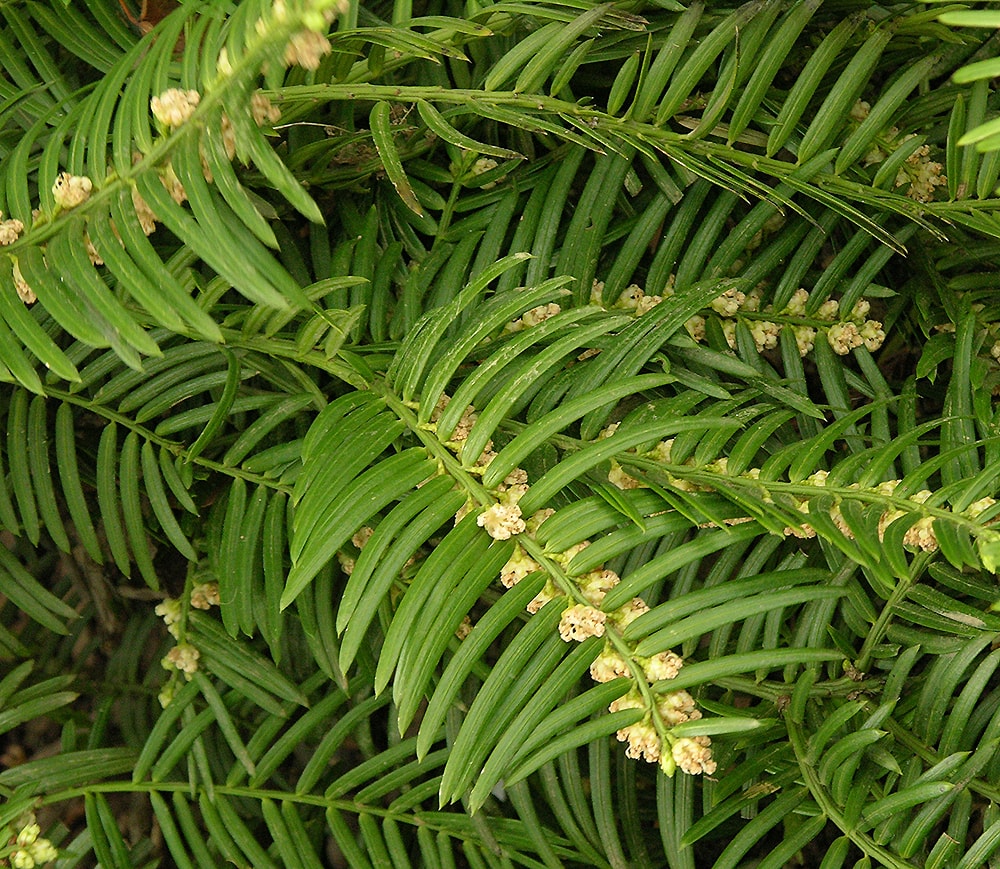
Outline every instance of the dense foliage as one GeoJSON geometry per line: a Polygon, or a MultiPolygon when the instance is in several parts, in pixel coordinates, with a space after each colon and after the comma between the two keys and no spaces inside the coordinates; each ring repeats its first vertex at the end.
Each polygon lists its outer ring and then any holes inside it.
{"type": "Polygon", "coordinates": [[[0,442],[0,701],[2,865],[114,866],[371,867],[980,867],[1000,861],[1000,619],[995,571],[1000,565],[1000,414],[1000,238],[994,32],[940,4],[757,0],[742,5],[669,0],[446,0],[145,3],[131,23],[107,0],[3,0],[0,11],[0,442]]]}

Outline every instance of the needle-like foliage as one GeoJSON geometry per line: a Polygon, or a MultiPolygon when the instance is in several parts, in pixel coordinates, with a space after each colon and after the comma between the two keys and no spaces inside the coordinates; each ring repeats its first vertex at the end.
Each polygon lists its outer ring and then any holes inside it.
{"type": "Polygon", "coordinates": [[[977,869],[1000,861],[1000,592],[1000,422],[1000,329],[996,41],[991,14],[918,3],[524,0],[155,2],[128,17],[106,0],[0,3],[0,529],[1,865],[155,867],[568,867],[977,869]]]}

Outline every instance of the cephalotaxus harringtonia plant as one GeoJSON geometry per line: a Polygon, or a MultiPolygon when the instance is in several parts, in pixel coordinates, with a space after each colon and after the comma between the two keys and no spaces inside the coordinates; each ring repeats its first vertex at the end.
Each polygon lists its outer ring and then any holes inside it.
{"type": "Polygon", "coordinates": [[[989,31],[947,29],[931,4],[842,5],[818,0],[434,3],[307,0],[158,3],[130,16],[103,0],[0,5],[0,590],[1,866],[465,867],[981,867],[1000,854],[998,637],[1000,316],[994,87],[975,73],[995,55],[989,31]]]}

